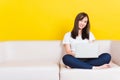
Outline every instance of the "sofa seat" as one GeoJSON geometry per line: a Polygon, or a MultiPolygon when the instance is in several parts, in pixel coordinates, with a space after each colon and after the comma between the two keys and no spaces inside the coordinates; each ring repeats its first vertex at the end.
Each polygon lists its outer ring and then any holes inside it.
{"type": "Polygon", "coordinates": [[[9,61],[11,62],[7,62],[0,64],[0,79],[3,80],[10,80],[8,79],[13,80],[59,80],[59,74],[58,76],[59,72],[59,66],[57,64],[53,63],[44,62],[40,61],[9,61]]]}
{"type": "Polygon", "coordinates": [[[120,71],[120,66],[119,66],[114,63],[110,63],[111,67],[112,68],[104,69],[97,70],[85,69],[73,69],[67,68],[63,65],[65,64],[61,64],[60,74],[62,75],[60,75],[61,79],[62,80],[120,80],[120,75],[119,77],[120,71]]]}

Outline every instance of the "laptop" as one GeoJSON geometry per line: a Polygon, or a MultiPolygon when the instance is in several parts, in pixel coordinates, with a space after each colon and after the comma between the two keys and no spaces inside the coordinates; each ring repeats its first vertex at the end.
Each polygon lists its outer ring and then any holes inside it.
{"type": "Polygon", "coordinates": [[[78,58],[98,58],[99,54],[99,47],[98,43],[93,42],[91,43],[79,43],[75,44],[75,57],[78,58]]]}

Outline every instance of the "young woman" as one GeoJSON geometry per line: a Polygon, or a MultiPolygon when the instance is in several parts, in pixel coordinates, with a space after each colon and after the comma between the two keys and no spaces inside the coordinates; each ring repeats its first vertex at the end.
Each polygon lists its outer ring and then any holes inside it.
{"type": "Polygon", "coordinates": [[[93,42],[91,41],[95,40],[94,36],[90,31],[90,23],[89,18],[87,14],[83,12],[79,13],[76,17],[74,22],[74,26],[71,32],[67,32],[64,37],[63,42],[64,47],[65,51],[65,54],[62,59],[64,64],[68,67],[71,68],[89,69],[101,69],[108,68],[110,67],[109,63],[111,59],[111,55],[107,53],[102,53],[101,56],[100,54],[98,58],[84,58],[86,59],[80,58],[76,58],[75,55],[75,51],[74,53],[75,49],[74,50],[75,46],[74,44],[78,42],[93,42]]]}

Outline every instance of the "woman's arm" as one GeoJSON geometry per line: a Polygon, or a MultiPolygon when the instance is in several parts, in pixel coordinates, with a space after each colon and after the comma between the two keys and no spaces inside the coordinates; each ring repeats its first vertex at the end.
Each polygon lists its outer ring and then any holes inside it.
{"type": "Polygon", "coordinates": [[[71,44],[64,44],[64,48],[66,53],[71,55],[74,56],[75,56],[75,53],[71,50],[70,45],[71,44]]]}

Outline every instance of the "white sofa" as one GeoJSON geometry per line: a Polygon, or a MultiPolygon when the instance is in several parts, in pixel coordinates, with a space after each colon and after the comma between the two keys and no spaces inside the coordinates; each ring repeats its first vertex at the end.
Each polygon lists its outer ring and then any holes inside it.
{"type": "Polygon", "coordinates": [[[61,52],[62,50],[61,51],[60,41],[9,41],[5,42],[1,42],[0,45],[0,80],[59,80],[59,64],[61,52]]]}
{"type": "Polygon", "coordinates": [[[113,67],[108,69],[96,70],[75,69],[67,69],[61,61],[62,55],[63,57],[63,52],[62,45],[60,40],[56,41],[10,41],[0,42],[0,80],[120,80],[120,48],[120,41],[102,40],[98,40],[97,42],[99,43],[100,47],[100,53],[107,52],[109,52],[112,56],[112,65],[113,67]]]}

